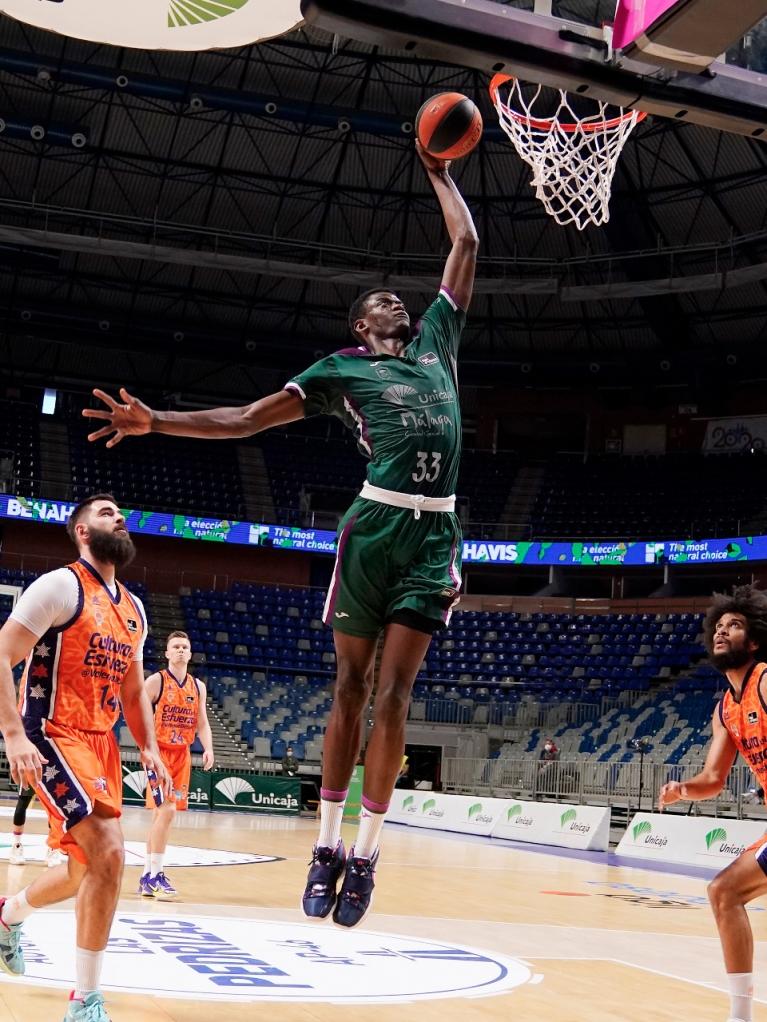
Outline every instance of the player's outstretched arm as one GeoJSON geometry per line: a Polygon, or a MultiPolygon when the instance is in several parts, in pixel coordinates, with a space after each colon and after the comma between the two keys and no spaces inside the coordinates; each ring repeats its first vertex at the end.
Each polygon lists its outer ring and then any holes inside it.
{"type": "Polygon", "coordinates": [[[298,395],[286,390],[275,393],[245,406],[223,407],[191,412],[156,411],[121,387],[118,400],[100,389],[94,389],[93,394],[107,407],[96,409],[86,408],[82,410],[83,417],[104,421],[105,425],[88,435],[90,442],[109,437],[105,447],[112,448],[126,436],[139,436],[152,432],[170,435],[209,439],[244,438],[266,429],[292,422],[304,417],[303,401],[298,395]]]}
{"type": "Polygon", "coordinates": [[[147,693],[141,664],[134,661],[126,673],[121,689],[121,698],[125,720],[140,751],[141,762],[146,769],[154,771],[166,796],[170,796],[172,781],[161,759],[157,743],[151,706],[147,693]]]}
{"type": "Polygon", "coordinates": [[[731,739],[729,734],[719,718],[718,705],[713,714],[712,727],[713,734],[703,769],[689,780],[682,782],[671,781],[662,786],[659,793],[658,804],[660,810],[680,800],[698,801],[714,797],[722,791],[737,755],[737,750],[731,739]]]}
{"type": "Polygon", "coordinates": [[[452,246],[443,272],[442,283],[451,293],[458,305],[464,310],[468,308],[472,295],[479,241],[471,214],[449,173],[449,161],[444,161],[432,156],[416,141],[417,152],[424,165],[441,207],[452,246]]]}

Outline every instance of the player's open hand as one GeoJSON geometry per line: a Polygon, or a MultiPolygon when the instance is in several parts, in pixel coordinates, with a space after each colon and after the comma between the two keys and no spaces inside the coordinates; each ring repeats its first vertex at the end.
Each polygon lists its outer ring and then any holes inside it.
{"type": "Polygon", "coordinates": [[[94,389],[93,394],[106,405],[107,409],[96,409],[86,408],[82,410],[82,415],[87,418],[105,420],[108,424],[88,435],[88,440],[93,442],[113,434],[106,444],[106,448],[112,448],[126,436],[137,436],[151,432],[153,412],[147,405],[121,388],[119,392],[120,398],[119,402],[102,390],[94,389]]]}
{"type": "Polygon", "coordinates": [[[6,755],[9,765],[10,774],[14,783],[20,785],[37,785],[41,782],[43,766],[48,762],[23,733],[16,736],[6,737],[6,755]]]}
{"type": "Polygon", "coordinates": [[[446,173],[449,169],[451,161],[441,159],[432,155],[421,145],[420,141],[416,140],[415,144],[417,152],[422,162],[427,170],[434,173],[446,173]]]}
{"type": "Polygon", "coordinates": [[[663,811],[664,807],[671,805],[683,799],[682,790],[682,786],[681,782],[671,781],[661,787],[658,798],[658,806],[660,811],[663,811]]]}
{"type": "Polygon", "coordinates": [[[212,769],[214,764],[214,753],[212,749],[205,749],[203,752],[202,761],[203,769],[207,771],[212,769]]]}

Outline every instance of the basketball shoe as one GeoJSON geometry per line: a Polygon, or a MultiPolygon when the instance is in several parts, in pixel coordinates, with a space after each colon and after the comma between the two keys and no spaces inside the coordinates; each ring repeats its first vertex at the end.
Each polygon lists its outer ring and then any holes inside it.
{"type": "Polygon", "coordinates": [[[378,849],[371,858],[355,857],[353,847],[350,852],[343,881],[333,915],[333,922],[338,926],[353,927],[362,922],[372,907],[375,870],[379,855],[378,849]]]}
{"type": "Polygon", "coordinates": [[[154,897],[154,889],[152,883],[152,879],[149,873],[144,873],[140,878],[137,892],[140,896],[149,897],[154,897]]]}
{"type": "Polygon", "coordinates": [[[346,864],[346,855],[343,841],[340,840],[335,848],[314,846],[306,885],[302,898],[302,909],[305,916],[312,918],[326,918],[336,904],[336,886],[346,864]]]}
{"type": "Polygon", "coordinates": [[[22,924],[4,924],[1,919],[2,908],[6,900],[5,898],[0,898],[0,963],[5,971],[12,975],[23,975],[25,971],[25,965],[23,951],[21,947],[21,934],[22,924]]]}
{"type": "Polygon", "coordinates": [[[178,893],[163,872],[161,872],[150,879],[149,883],[151,884],[153,891],[153,896],[160,901],[167,901],[174,900],[178,893]]]}
{"type": "Polygon", "coordinates": [[[53,848],[48,848],[46,855],[46,866],[49,868],[54,868],[57,866],[66,864],[68,861],[67,855],[62,852],[61,850],[53,848]]]}
{"type": "Polygon", "coordinates": [[[26,861],[23,848],[21,841],[14,841],[11,846],[9,857],[9,861],[11,865],[25,865],[26,861]]]}
{"type": "Polygon", "coordinates": [[[73,991],[70,995],[70,1000],[68,1010],[63,1022],[111,1022],[105,1009],[103,996],[99,991],[89,993],[83,1000],[75,1000],[73,991]]]}

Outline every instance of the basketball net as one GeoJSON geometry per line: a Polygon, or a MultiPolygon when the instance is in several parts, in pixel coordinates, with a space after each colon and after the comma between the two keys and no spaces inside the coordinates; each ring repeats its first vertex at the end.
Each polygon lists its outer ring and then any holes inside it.
{"type": "Polygon", "coordinates": [[[532,185],[548,213],[561,225],[572,223],[581,231],[590,223],[598,226],[609,221],[609,202],[614,172],[624,145],[636,124],[645,118],[645,113],[633,110],[626,111],[597,100],[598,111],[582,119],[573,110],[566,90],[559,90],[560,102],[553,116],[535,116],[534,107],[544,88],[538,84],[530,99],[525,99],[519,79],[506,74],[496,74],[490,84],[490,94],[502,127],[520,156],[533,170],[532,185]],[[606,117],[608,108],[619,111],[618,116],[606,117]]]}

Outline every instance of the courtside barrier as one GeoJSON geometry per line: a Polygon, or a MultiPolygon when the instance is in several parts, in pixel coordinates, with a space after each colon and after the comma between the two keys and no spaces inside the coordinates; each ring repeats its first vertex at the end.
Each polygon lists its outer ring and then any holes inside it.
{"type": "Polygon", "coordinates": [[[573,848],[606,851],[609,843],[609,808],[458,795],[413,791],[396,791],[386,818],[390,821],[423,828],[486,836],[521,842],[573,848]]]}
{"type": "Polygon", "coordinates": [[[767,822],[660,813],[636,813],[616,848],[616,854],[636,859],[643,859],[672,864],[701,866],[719,869],[729,864],[751,844],[763,836],[767,827],[767,822]]]}

